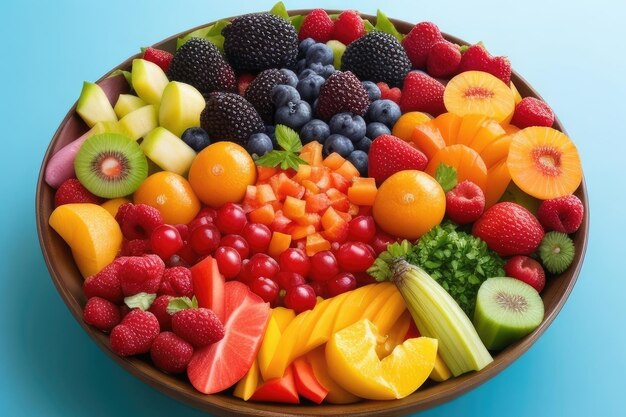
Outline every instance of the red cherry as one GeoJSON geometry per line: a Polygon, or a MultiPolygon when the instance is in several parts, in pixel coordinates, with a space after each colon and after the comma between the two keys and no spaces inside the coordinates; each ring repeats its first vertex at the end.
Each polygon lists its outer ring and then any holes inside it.
{"type": "Polygon", "coordinates": [[[217,212],[215,223],[219,230],[224,234],[233,234],[240,233],[246,224],[247,220],[245,212],[239,205],[232,203],[225,203],[217,212]]]}
{"type": "Polygon", "coordinates": [[[164,260],[168,260],[183,247],[183,241],[177,228],[171,225],[163,224],[154,229],[150,236],[150,246],[153,252],[164,260]]]}
{"type": "Polygon", "coordinates": [[[242,262],[239,252],[232,247],[220,246],[215,251],[214,256],[221,274],[223,274],[226,280],[235,279],[241,270],[242,262]]]}

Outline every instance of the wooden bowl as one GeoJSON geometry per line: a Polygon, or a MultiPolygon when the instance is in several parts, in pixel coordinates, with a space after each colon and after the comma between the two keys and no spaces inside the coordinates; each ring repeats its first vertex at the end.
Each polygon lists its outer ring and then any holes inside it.
{"type": "MultiPolygon", "coordinates": [[[[115,355],[110,349],[108,336],[85,324],[82,319],[82,308],[86,301],[82,288],[83,279],[74,262],[69,248],[59,236],[48,226],[48,219],[54,207],[54,190],[44,182],[43,175],[46,165],[54,153],[86,131],[87,127],[76,113],[74,105],[70,110],[56,132],[45,154],[37,184],[36,205],[37,227],[42,251],[52,279],[61,296],[76,319],[93,340],[121,366],[145,382],[174,398],[215,415],[224,416],[311,416],[332,415],[355,416],[399,416],[428,408],[452,399],[488,380],[504,369],[525,352],[541,335],[553,321],[567,299],[575,283],[581,268],[587,243],[589,218],[586,188],[584,182],[575,193],[585,205],[585,215],[582,225],[573,238],[577,249],[573,265],[563,274],[548,280],[542,294],[545,307],[545,318],[539,327],[528,336],[495,355],[494,362],[479,372],[472,372],[439,384],[428,383],[407,398],[391,401],[367,401],[346,405],[315,405],[311,403],[296,405],[245,402],[228,393],[206,395],[199,393],[184,378],[165,374],[154,367],[147,356],[124,358],[115,355]]],[[[128,86],[122,76],[107,78],[113,70],[98,81],[110,97],[115,97],[122,92],[128,92],[128,86]]],[[[522,96],[540,97],[524,79],[514,72],[511,78],[522,96]]],[[[157,48],[174,51],[177,38],[195,29],[176,35],[156,44],[157,48]]],[[[400,32],[407,34],[414,25],[403,21],[391,19],[400,32]]],[[[137,58],[139,54],[128,59],[116,68],[130,70],[132,59],[137,58]]],[[[460,44],[468,44],[454,36],[444,35],[448,40],[460,44]]],[[[311,10],[290,11],[291,15],[306,14],[311,10]]],[[[554,127],[564,132],[563,127],[557,119],[554,127]]],[[[375,16],[363,15],[367,19],[374,22],[375,16]]],[[[338,13],[330,9],[328,13],[338,13]]]]}

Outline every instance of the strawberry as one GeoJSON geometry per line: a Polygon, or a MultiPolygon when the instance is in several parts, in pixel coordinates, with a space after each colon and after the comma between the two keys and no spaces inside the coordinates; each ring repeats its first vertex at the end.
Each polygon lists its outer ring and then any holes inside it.
{"type": "Polygon", "coordinates": [[[111,348],[113,352],[121,356],[129,356],[148,352],[154,340],[159,333],[159,322],[152,313],[138,309],[134,309],[127,314],[118,325],[113,328],[110,337],[111,348]]]}
{"type": "Polygon", "coordinates": [[[394,102],[399,105],[401,101],[401,96],[402,92],[398,87],[390,88],[386,83],[382,82],[378,82],[377,85],[380,89],[381,95],[380,99],[388,99],[394,102]]]}
{"type": "Polygon", "coordinates": [[[369,153],[368,176],[376,179],[376,183],[379,185],[390,176],[395,173],[402,170],[411,169],[423,170],[426,168],[428,161],[425,155],[420,151],[401,139],[392,135],[384,134],[379,136],[372,142],[369,153]]]}
{"type": "Polygon", "coordinates": [[[122,290],[119,277],[119,272],[122,264],[126,261],[127,257],[119,257],[96,274],[86,278],[83,284],[83,290],[87,298],[98,297],[103,298],[115,304],[122,304],[124,296],[122,290]]]}
{"type": "Polygon", "coordinates": [[[365,34],[365,26],[358,12],[351,10],[346,10],[340,14],[334,24],[332,34],[332,38],[341,42],[346,46],[355,40],[358,39],[365,34]]]}
{"type": "Polygon", "coordinates": [[[97,297],[91,297],[86,304],[83,313],[83,319],[86,323],[95,327],[102,331],[107,332],[111,331],[118,323],[119,325],[121,319],[119,307],[113,303],[103,298],[97,297]]]}
{"type": "Polygon", "coordinates": [[[217,316],[212,310],[205,308],[192,308],[180,310],[172,316],[172,328],[175,334],[192,344],[194,347],[199,348],[209,345],[218,341],[224,337],[225,331],[223,325],[217,316]]]}
{"type": "Polygon", "coordinates": [[[479,43],[468,47],[462,55],[461,61],[458,68],[458,72],[463,72],[472,70],[488,72],[503,81],[508,86],[510,85],[511,69],[510,61],[506,57],[502,56],[492,57],[482,44],[479,43]]]}
{"type": "Polygon", "coordinates": [[[473,224],[472,234],[485,241],[490,249],[502,256],[529,255],[535,251],[544,237],[544,231],[536,217],[524,207],[512,202],[501,202],[486,210],[480,218],[473,224]]]}
{"type": "Polygon", "coordinates": [[[325,43],[331,39],[333,33],[334,23],[324,9],[315,9],[305,17],[300,28],[299,35],[299,40],[301,41],[307,38],[311,38],[318,42],[325,43]]]}
{"type": "Polygon", "coordinates": [[[175,297],[168,295],[160,295],[153,301],[148,310],[149,311],[154,314],[158,321],[162,332],[171,330],[171,315],[166,311],[170,301],[175,297]]]}
{"type": "Polygon", "coordinates": [[[59,187],[55,193],[55,207],[65,204],[76,203],[83,203],[102,204],[103,199],[94,195],[83,186],[77,178],[71,178],[64,181],[59,187]]]}
{"type": "Polygon", "coordinates": [[[458,45],[452,43],[447,41],[441,41],[432,45],[428,54],[426,66],[429,75],[436,78],[448,78],[456,73],[461,60],[461,53],[458,45]]]}
{"type": "Polygon", "coordinates": [[[485,205],[485,198],[482,189],[474,183],[468,180],[464,180],[456,185],[454,188],[446,193],[446,215],[454,222],[461,225],[471,223],[477,220],[483,213],[485,205]]]}
{"type": "Polygon", "coordinates": [[[250,73],[243,73],[237,77],[237,89],[239,94],[243,96],[251,82],[255,79],[255,75],[250,73]]]}
{"type": "Polygon", "coordinates": [[[167,51],[149,47],[144,50],[143,59],[154,63],[158,65],[163,71],[167,73],[171,62],[173,58],[173,54],[167,51]]]}
{"type": "Polygon", "coordinates": [[[157,209],[151,206],[144,204],[139,204],[125,203],[119,207],[115,217],[120,227],[125,238],[129,240],[138,239],[148,239],[154,229],[164,223],[163,217],[157,209]]]}
{"type": "Polygon", "coordinates": [[[537,215],[539,221],[546,231],[556,231],[568,234],[576,232],[582,223],[584,215],[584,207],[580,199],[574,195],[570,195],[543,201],[538,208],[537,215]]]}
{"type": "Polygon", "coordinates": [[[160,286],[165,268],[164,262],[156,255],[138,256],[128,257],[119,270],[119,278],[122,290],[125,297],[131,296],[141,292],[152,294],[157,293],[160,286]]]}
{"type": "Polygon", "coordinates": [[[125,257],[140,256],[151,253],[150,240],[146,239],[134,239],[130,240],[123,240],[121,249],[120,250],[120,255],[125,257]]]}
{"type": "Polygon", "coordinates": [[[150,356],[156,367],[166,372],[174,374],[181,373],[185,371],[194,351],[193,346],[172,332],[161,332],[155,339],[150,350],[150,356]]]}
{"type": "Polygon", "coordinates": [[[444,39],[437,25],[431,22],[422,22],[415,25],[403,40],[402,44],[414,68],[419,69],[426,69],[427,58],[431,48],[434,44],[445,40],[444,39]]]}
{"type": "Polygon", "coordinates": [[[555,117],[551,108],[543,101],[533,97],[525,97],[517,104],[512,118],[511,123],[521,129],[532,126],[541,126],[550,127],[553,125],[555,117]]]}
{"type": "Polygon", "coordinates": [[[445,112],[445,108],[443,98],[443,94],[445,89],[444,85],[424,72],[416,71],[411,71],[405,78],[400,105],[402,112],[419,111],[429,113],[434,116],[438,115],[445,112]]]}
{"type": "Polygon", "coordinates": [[[164,272],[160,287],[158,291],[158,295],[170,295],[174,297],[180,297],[185,296],[190,298],[193,297],[193,288],[191,274],[189,268],[181,266],[174,266],[176,267],[166,268],[164,272]]]}
{"type": "Polygon", "coordinates": [[[533,259],[527,256],[522,256],[518,255],[511,258],[507,261],[504,267],[506,276],[518,279],[530,285],[538,291],[536,292],[541,292],[545,285],[546,279],[544,270],[540,263],[533,259]]]}

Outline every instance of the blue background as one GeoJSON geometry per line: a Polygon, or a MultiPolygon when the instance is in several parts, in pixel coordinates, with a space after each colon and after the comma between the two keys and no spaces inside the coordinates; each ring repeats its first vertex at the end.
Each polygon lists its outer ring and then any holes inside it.
{"type": "MultiPolygon", "coordinates": [[[[273,0],[240,2],[185,1],[183,7],[172,2],[143,0],[88,3],[76,0],[37,4],[29,1],[5,2],[0,6],[1,60],[1,145],[0,264],[0,409],[3,415],[24,416],[205,415],[150,388],[113,363],[86,335],[68,311],[51,282],[40,252],[35,226],[34,200],[38,170],[48,143],[68,109],[78,97],[83,79],[93,81],[142,47],[192,27],[226,16],[269,9],[273,0]]],[[[626,6],[614,1],[572,2],[477,0],[469,2],[435,1],[428,2],[308,1],[287,0],[288,8],[355,8],[373,15],[379,6],[389,15],[415,22],[432,19],[443,30],[472,42],[483,41],[492,53],[508,55],[514,66],[550,104],[580,149],[590,197],[592,222],[590,242],[581,276],[568,302],[550,328],[528,352],[505,371],[477,389],[439,407],[423,412],[420,416],[478,415],[483,416],[624,415],[623,406],[626,338],[624,332],[626,281],[623,273],[625,189],[623,184],[624,118],[626,92],[624,47],[626,6]]]]}

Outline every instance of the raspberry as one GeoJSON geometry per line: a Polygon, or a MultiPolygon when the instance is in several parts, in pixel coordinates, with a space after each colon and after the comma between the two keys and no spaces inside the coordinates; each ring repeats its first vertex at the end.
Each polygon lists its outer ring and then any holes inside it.
{"type": "Polygon", "coordinates": [[[124,237],[129,240],[138,239],[149,239],[150,235],[154,229],[164,223],[163,217],[156,208],[143,204],[139,204],[135,205],[131,203],[127,203],[120,206],[115,217],[120,225],[124,237]]]}
{"type": "Polygon", "coordinates": [[[332,34],[332,38],[341,42],[345,45],[348,45],[365,34],[365,28],[364,23],[359,14],[353,10],[347,10],[340,14],[334,24],[332,34]]]}
{"type": "Polygon", "coordinates": [[[65,204],[76,203],[83,203],[102,204],[103,199],[94,195],[83,186],[78,179],[72,178],[64,181],[57,190],[55,194],[55,207],[65,204]]]}
{"type": "Polygon", "coordinates": [[[121,356],[129,356],[148,352],[154,340],[159,333],[159,322],[152,313],[138,309],[134,309],[127,314],[118,325],[113,328],[110,337],[111,349],[117,354],[121,356]]]}
{"type": "Polygon", "coordinates": [[[124,296],[131,296],[141,292],[152,294],[157,293],[160,286],[165,268],[164,262],[156,255],[145,255],[143,256],[128,257],[126,261],[121,267],[119,271],[119,278],[124,296]]]}
{"type": "Polygon", "coordinates": [[[124,240],[120,251],[120,255],[129,257],[132,256],[140,256],[150,253],[150,241],[145,239],[135,239],[131,240],[124,240]]]}
{"type": "Polygon", "coordinates": [[[218,341],[224,337],[224,327],[220,320],[212,310],[205,308],[195,308],[193,309],[186,309],[176,312],[172,317],[172,328],[175,334],[187,341],[197,348],[209,345],[218,341]]]}
{"type": "Polygon", "coordinates": [[[380,99],[382,100],[387,99],[393,101],[399,105],[401,101],[401,96],[402,92],[398,87],[390,88],[386,83],[382,82],[378,82],[377,85],[381,91],[381,95],[380,99]]]}
{"type": "Polygon", "coordinates": [[[177,267],[166,268],[163,274],[163,278],[158,293],[160,295],[170,295],[174,297],[181,297],[185,296],[190,298],[193,297],[193,287],[190,269],[182,266],[175,266],[177,267]]]}
{"type": "Polygon", "coordinates": [[[305,17],[299,31],[299,40],[301,41],[307,38],[311,38],[318,42],[325,43],[331,39],[333,33],[334,23],[324,9],[315,9],[305,17]]]}
{"type": "Polygon", "coordinates": [[[482,189],[474,183],[468,180],[464,180],[456,185],[454,188],[446,193],[446,215],[453,221],[461,225],[471,223],[477,220],[483,213],[485,206],[485,198],[482,189]]]}
{"type": "Polygon", "coordinates": [[[446,78],[451,76],[456,73],[461,60],[461,53],[457,45],[447,41],[442,41],[434,44],[430,49],[427,59],[427,71],[432,77],[441,78],[446,78]]]}
{"type": "Polygon", "coordinates": [[[525,97],[516,105],[514,114],[511,123],[521,129],[532,126],[540,126],[551,127],[554,122],[554,114],[551,108],[543,101],[533,97],[525,97]]]}
{"type": "Polygon", "coordinates": [[[438,27],[433,22],[422,22],[415,25],[406,37],[403,39],[402,44],[414,68],[419,69],[424,69],[426,66],[428,54],[432,46],[436,43],[444,40],[444,39],[438,27]]]}
{"type": "Polygon", "coordinates": [[[86,323],[95,327],[102,331],[107,332],[111,331],[118,323],[119,325],[121,319],[119,307],[110,301],[99,297],[91,297],[86,304],[83,313],[83,319],[86,323]]]}
{"type": "Polygon", "coordinates": [[[539,207],[537,213],[538,219],[546,231],[556,231],[568,234],[576,232],[582,223],[584,215],[584,207],[580,199],[574,195],[570,195],[543,201],[539,207]]]}
{"type": "Polygon", "coordinates": [[[161,332],[155,339],[150,350],[150,356],[156,367],[166,372],[175,374],[184,372],[193,354],[193,346],[172,332],[161,332]]]}
{"type": "Polygon", "coordinates": [[[122,292],[119,276],[119,272],[122,264],[126,261],[127,257],[121,257],[116,259],[96,274],[87,278],[83,284],[83,290],[87,298],[98,297],[103,298],[118,305],[122,303],[124,296],[122,292]]]}
{"type": "Polygon", "coordinates": [[[161,295],[155,299],[148,310],[153,313],[159,322],[161,332],[171,330],[171,315],[167,312],[167,308],[169,304],[173,297],[169,295],[161,295]]]}
{"type": "Polygon", "coordinates": [[[173,54],[167,51],[162,50],[150,47],[149,47],[144,50],[143,59],[154,63],[158,65],[164,72],[168,71],[170,64],[173,58],[173,54]]]}

